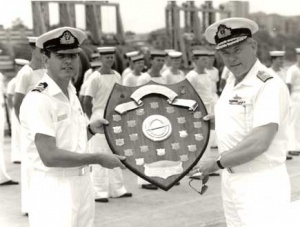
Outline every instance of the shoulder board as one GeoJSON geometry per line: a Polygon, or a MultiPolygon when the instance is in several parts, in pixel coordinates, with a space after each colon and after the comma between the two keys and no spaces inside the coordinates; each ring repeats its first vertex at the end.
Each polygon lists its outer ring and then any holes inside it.
{"type": "Polygon", "coordinates": [[[41,82],[43,83],[39,83],[35,88],[31,90],[32,92],[37,91],[37,92],[41,92],[49,85],[45,82],[41,82]]]}
{"type": "Polygon", "coordinates": [[[264,71],[258,71],[257,76],[259,79],[265,83],[266,81],[273,78],[273,77],[266,72],[264,71]]]}

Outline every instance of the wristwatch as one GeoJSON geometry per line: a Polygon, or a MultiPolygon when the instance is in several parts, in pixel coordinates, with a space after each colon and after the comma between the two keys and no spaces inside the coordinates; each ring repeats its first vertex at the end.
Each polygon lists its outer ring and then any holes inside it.
{"type": "Polygon", "coordinates": [[[225,167],[221,164],[221,160],[222,156],[220,155],[217,160],[216,163],[220,169],[224,169],[225,167]]]}

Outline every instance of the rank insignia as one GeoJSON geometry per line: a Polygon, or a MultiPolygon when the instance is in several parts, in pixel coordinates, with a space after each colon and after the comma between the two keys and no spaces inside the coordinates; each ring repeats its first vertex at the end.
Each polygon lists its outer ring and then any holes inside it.
{"type": "Polygon", "coordinates": [[[266,81],[273,78],[273,77],[268,74],[267,72],[263,71],[258,71],[257,76],[259,79],[265,83],[266,81]]]}
{"type": "Polygon", "coordinates": [[[41,82],[43,83],[39,83],[35,88],[30,91],[34,91],[41,92],[44,90],[45,90],[45,88],[49,85],[45,82],[41,82]]]}

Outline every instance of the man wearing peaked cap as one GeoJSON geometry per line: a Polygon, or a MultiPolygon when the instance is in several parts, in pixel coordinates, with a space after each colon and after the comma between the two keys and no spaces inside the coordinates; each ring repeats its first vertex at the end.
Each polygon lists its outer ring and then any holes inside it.
{"type": "Polygon", "coordinates": [[[299,155],[300,153],[300,141],[299,137],[300,129],[299,131],[300,115],[300,107],[299,103],[300,97],[300,48],[296,48],[296,63],[290,66],[287,71],[286,76],[286,83],[290,92],[290,120],[289,141],[288,146],[289,154],[294,155],[299,155]]]}
{"type": "MultiPolygon", "coordinates": [[[[222,169],[222,188],[223,206],[228,227],[245,226],[252,226],[277,227],[286,225],[286,215],[290,199],[290,183],[285,164],[287,148],[287,138],[289,103],[289,92],[282,80],[262,64],[256,56],[257,52],[257,42],[251,37],[259,28],[254,21],[244,18],[229,18],[218,21],[207,28],[205,34],[207,41],[215,45],[226,66],[231,72],[224,89],[215,108],[215,130],[219,141],[218,146],[220,155],[217,159],[198,164],[190,173],[201,172],[204,176],[222,169]]],[[[204,116],[205,120],[213,119],[212,115],[204,116]]]]}
{"type": "Polygon", "coordinates": [[[36,87],[24,97],[20,112],[22,147],[27,149],[27,154],[33,169],[29,190],[30,194],[29,222],[31,227],[45,226],[49,227],[58,226],[80,226],[84,227],[93,225],[95,207],[94,198],[94,193],[90,176],[90,164],[102,165],[108,168],[124,167],[120,161],[121,157],[109,154],[90,154],[87,150],[88,139],[98,133],[103,133],[103,125],[108,123],[103,119],[98,119],[87,126],[80,103],[77,97],[75,87],[71,84],[71,79],[78,71],[80,46],[86,35],[78,29],[67,27],[63,27],[48,32],[38,37],[36,45],[44,50],[43,58],[47,71],[36,87]]]}
{"type": "MultiPolygon", "coordinates": [[[[88,119],[92,122],[96,119],[103,118],[104,110],[110,94],[113,88],[116,83],[121,83],[121,77],[119,73],[112,69],[112,67],[115,61],[115,47],[99,47],[98,50],[100,54],[100,60],[102,63],[102,67],[94,72],[86,82],[85,92],[83,102],[83,106],[88,119]]],[[[124,185],[123,174],[120,168],[109,169],[98,165],[93,165],[92,180],[93,181],[95,201],[107,203],[110,197],[116,198],[131,197],[133,194],[127,191],[124,185]]],[[[108,144],[104,134],[96,134],[89,142],[89,151],[94,154],[113,154],[108,144]]]]}
{"type": "Polygon", "coordinates": [[[165,77],[166,83],[167,84],[172,84],[177,83],[185,79],[185,75],[182,70],[180,70],[181,65],[182,61],[182,52],[174,51],[172,51],[168,53],[168,56],[170,60],[170,67],[166,69],[166,70],[162,72],[162,76],[165,77]]]}

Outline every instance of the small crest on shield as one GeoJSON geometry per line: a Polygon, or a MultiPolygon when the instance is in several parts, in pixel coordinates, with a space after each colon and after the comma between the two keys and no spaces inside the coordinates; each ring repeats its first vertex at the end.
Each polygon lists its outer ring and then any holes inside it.
{"type": "Polygon", "coordinates": [[[180,155],[180,159],[183,163],[184,162],[189,160],[188,155],[180,155]]]}
{"type": "Polygon", "coordinates": [[[202,141],[204,138],[202,134],[195,134],[195,140],[200,141],[202,141]]]}
{"type": "Polygon", "coordinates": [[[133,154],[133,150],[131,149],[125,149],[124,152],[125,156],[132,156],[133,154]]]}
{"type": "Polygon", "coordinates": [[[166,107],[166,112],[169,113],[174,113],[175,112],[174,107],[166,107]]]}
{"type": "Polygon", "coordinates": [[[145,113],[144,109],[137,109],[136,111],[136,115],[141,116],[145,114],[145,113]]]}
{"type": "Polygon", "coordinates": [[[162,149],[157,149],[157,154],[158,156],[162,156],[165,155],[165,149],[164,149],[160,148],[162,149]]]}
{"type": "Polygon", "coordinates": [[[136,125],[136,121],[134,120],[129,120],[131,121],[127,121],[128,128],[129,127],[135,127],[136,125]]]}
{"type": "Polygon", "coordinates": [[[119,146],[123,146],[124,144],[124,139],[116,139],[116,145],[119,146]]]}
{"type": "Polygon", "coordinates": [[[172,143],[171,145],[173,150],[179,150],[180,148],[180,144],[178,143],[172,143]]]}
{"type": "Polygon", "coordinates": [[[149,147],[146,145],[142,145],[144,146],[140,146],[140,150],[141,152],[145,152],[149,151],[149,147]]]}
{"type": "Polygon", "coordinates": [[[129,136],[131,141],[135,141],[138,140],[138,134],[130,134],[129,136]]]}
{"type": "Polygon", "coordinates": [[[202,122],[193,122],[194,126],[194,128],[201,128],[202,126],[202,122]]]}
{"type": "Polygon", "coordinates": [[[152,102],[151,101],[150,106],[152,109],[156,109],[160,107],[159,106],[158,102],[152,102]]]}
{"type": "Polygon", "coordinates": [[[137,158],[136,161],[136,165],[143,165],[144,163],[144,158],[137,158]]]}
{"type": "Polygon", "coordinates": [[[179,124],[183,124],[187,122],[186,121],[185,117],[181,117],[177,118],[177,120],[179,124]]]}
{"type": "Polygon", "coordinates": [[[195,152],[197,149],[196,145],[188,145],[188,150],[191,152],[195,152]]]}
{"type": "Polygon", "coordinates": [[[183,131],[179,131],[179,134],[181,138],[184,138],[188,136],[188,134],[186,130],[181,130],[183,131]]]}
{"type": "Polygon", "coordinates": [[[202,117],[202,113],[200,111],[196,111],[194,114],[194,118],[198,119],[202,117]]]}
{"type": "Polygon", "coordinates": [[[117,134],[122,132],[122,130],[121,126],[115,126],[117,127],[113,127],[114,134],[115,132],[117,134]]]}
{"type": "Polygon", "coordinates": [[[121,116],[119,115],[113,115],[113,121],[116,121],[117,122],[121,120],[121,116]]]}

